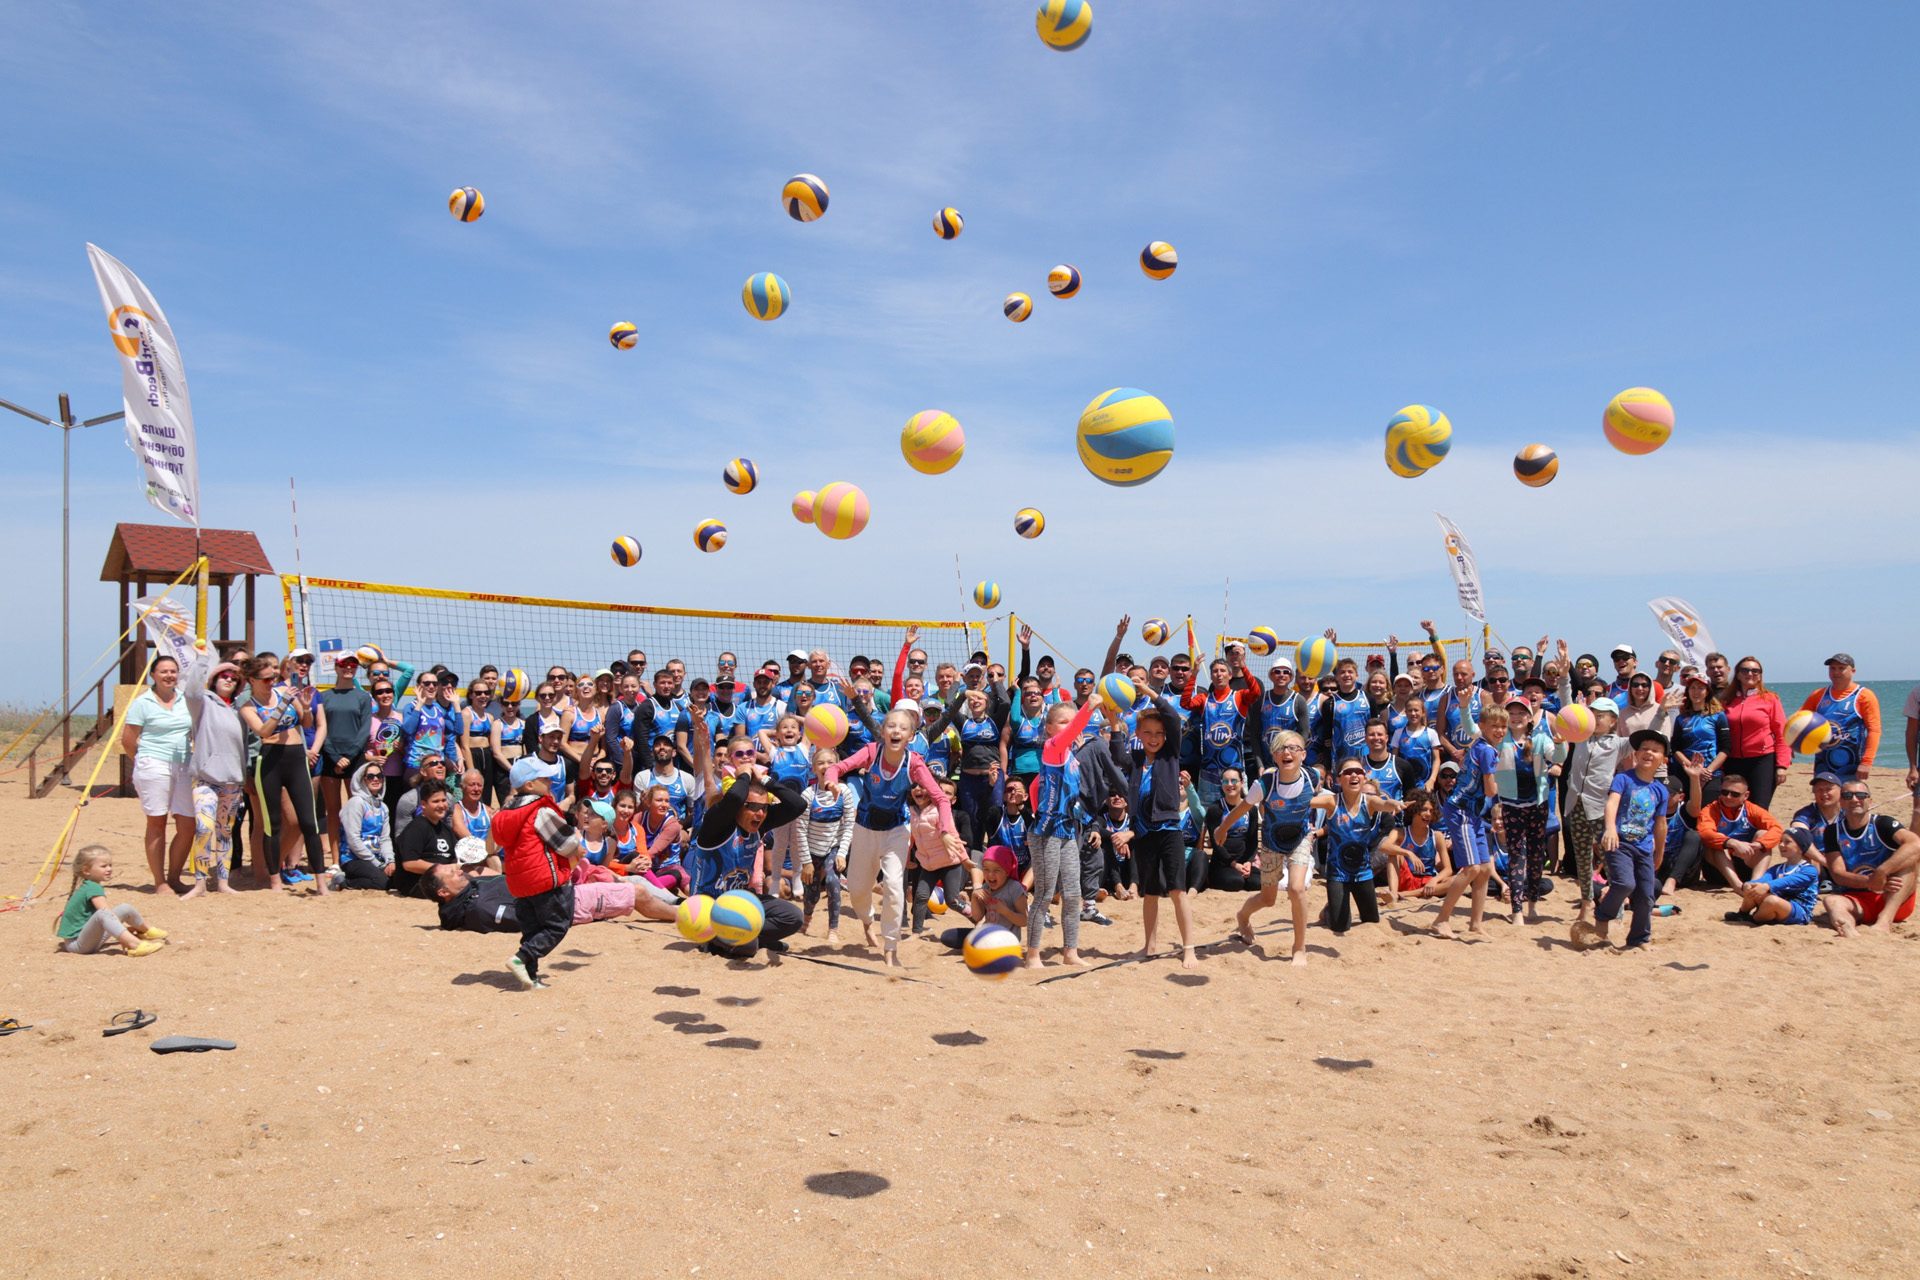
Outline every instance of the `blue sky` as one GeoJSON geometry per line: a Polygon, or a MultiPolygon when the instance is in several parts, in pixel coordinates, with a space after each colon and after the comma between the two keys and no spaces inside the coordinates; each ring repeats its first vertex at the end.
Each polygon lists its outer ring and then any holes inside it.
{"type": "MultiPolygon", "coordinates": [[[[1218,624],[1230,575],[1232,626],[1371,637],[1458,615],[1430,511],[1448,512],[1475,542],[1496,627],[1511,640],[1564,633],[1580,648],[1659,643],[1648,598],[1689,597],[1726,649],[1760,652],[1777,678],[1813,677],[1834,647],[1851,649],[1869,678],[1913,675],[1915,426],[1915,22],[1892,6],[1098,2],[1092,40],[1065,56],[1038,43],[1029,3],[870,3],[185,5],[151,28],[110,4],[0,4],[0,396],[46,411],[63,388],[83,416],[118,408],[118,376],[82,245],[91,239],[138,271],[166,307],[182,347],[199,427],[208,525],[256,529],[279,566],[292,566],[285,482],[299,477],[304,566],[332,576],[705,608],[950,617],[962,612],[953,556],[1071,653],[1098,654],[1120,611],[1218,624]],[[1087,400],[1118,384],[1158,394],[1179,424],[1176,461],[1147,487],[1106,488],[1074,460],[1073,423],[1087,400]],[[1419,481],[1394,478],[1380,461],[1382,426],[1406,402],[1438,405],[1456,426],[1451,457],[1419,481]],[[1598,430],[1607,397],[1633,384],[1660,387],[1677,406],[1675,439],[1650,458],[1615,454],[1598,430]],[[834,544],[787,515],[791,493],[843,478],[866,488],[875,516],[861,539],[834,544]],[[947,477],[917,477],[898,456],[900,424],[926,407],[953,412],[968,430],[967,459],[947,477]],[[804,226],[779,211],[779,185],[800,170],[829,182],[830,214],[804,226]],[[740,282],[759,269],[788,278],[792,311],[764,324],[740,307],[740,282]],[[1560,451],[1561,478],[1537,492],[1511,478],[1511,453],[1538,440],[1560,451]],[[1178,246],[1179,273],[1149,282],[1135,256],[1153,238],[1178,246]],[[730,496],[718,472],[735,455],[760,465],[760,491],[730,496]],[[1045,296],[1046,270],[1073,262],[1087,283],[1071,302],[1045,296]],[[486,193],[486,216],[461,226],[444,202],[462,184],[486,193]],[[733,529],[723,553],[701,556],[690,530],[709,515],[733,529]],[[619,533],[645,544],[641,568],[620,570],[605,551],[619,533]],[[1011,514],[1033,504],[1050,519],[1041,540],[1017,539],[1011,514]],[[967,218],[958,241],[937,240],[928,220],[949,203],[967,218]],[[1015,288],[1036,296],[1032,320],[1010,325],[998,305],[1015,288]],[[639,325],[639,347],[616,353],[604,333],[617,320],[639,325]]],[[[0,513],[28,626],[0,665],[0,698],[39,700],[57,692],[59,446],[55,432],[9,416],[10,498],[0,513]]],[[[112,426],[75,437],[76,656],[89,657],[111,636],[112,589],[92,582],[115,520],[155,521],[112,426]]]]}

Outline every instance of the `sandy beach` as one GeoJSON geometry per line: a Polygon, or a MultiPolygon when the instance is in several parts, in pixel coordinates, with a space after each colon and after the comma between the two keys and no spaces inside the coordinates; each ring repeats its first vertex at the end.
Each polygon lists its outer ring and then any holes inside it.
{"type": "MultiPolygon", "coordinates": [[[[0,1270],[18,1276],[369,1274],[473,1275],[1074,1275],[1895,1276],[1917,1265],[1915,927],[1844,943],[1826,928],[1743,928],[1722,923],[1730,895],[1689,892],[1646,953],[1576,953],[1564,943],[1573,908],[1564,887],[1537,927],[1488,922],[1485,942],[1444,943],[1422,933],[1433,906],[1403,906],[1341,938],[1314,927],[1307,967],[1287,967],[1284,911],[1261,918],[1259,948],[1212,947],[1194,974],[1162,959],[1055,981],[979,981],[933,941],[905,943],[908,981],[885,977],[870,954],[797,938],[805,958],[730,963],[698,953],[668,926],[605,922],[576,928],[549,966],[550,991],[522,993],[506,977],[510,938],[439,932],[431,905],[363,893],[159,901],[144,887],[137,801],[102,798],[85,809],[80,837],[117,851],[114,901],[132,901],[172,935],[165,952],[144,959],[56,954],[51,932],[68,877],[46,904],[0,916],[1,1012],[33,1027],[0,1040],[0,1181],[13,1231],[0,1270]],[[234,1052],[156,1056],[147,1045],[168,1033],[231,1038],[234,1052]],[[159,1015],[148,1029],[103,1039],[109,1017],[136,1006],[159,1015]]],[[[0,781],[0,885],[24,888],[76,796],[32,802],[14,774],[0,781]]],[[[1137,902],[1083,939],[1095,960],[1115,959],[1141,941],[1137,902]]],[[[1210,891],[1196,900],[1202,938],[1224,940],[1238,899],[1210,891]]],[[[1783,815],[1805,800],[1804,765],[1775,804],[1783,815]]]]}

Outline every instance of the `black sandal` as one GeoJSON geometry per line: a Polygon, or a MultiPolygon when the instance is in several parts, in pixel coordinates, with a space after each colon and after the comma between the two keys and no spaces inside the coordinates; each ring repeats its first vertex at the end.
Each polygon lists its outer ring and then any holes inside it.
{"type": "Polygon", "coordinates": [[[113,1016],[108,1027],[102,1030],[103,1036],[116,1036],[151,1025],[157,1020],[157,1015],[147,1013],[139,1008],[128,1011],[124,1011],[113,1016]]]}
{"type": "Polygon", "coordinates": [[[0,1038],[23,1030],[30,1029],[33,1024],[21,1024],[17,1018],[8,1017],[0,1020],[0,1038]]]}

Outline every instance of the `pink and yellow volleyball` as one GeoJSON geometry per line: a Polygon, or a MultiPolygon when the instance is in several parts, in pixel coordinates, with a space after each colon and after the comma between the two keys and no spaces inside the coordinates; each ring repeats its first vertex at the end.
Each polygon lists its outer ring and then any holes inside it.
{"type": "Polygon", "coordinates": [[[814,524],[816,496],[815,491],[803,490],[795,494],[791,506],[792,513],[799,522],[806,524],[814,524]]]}
{"type": "Polygon", "coordinates": [[[1636,387],[1619,393],[1608,404],[1603,416],[1603,429],[1608,442],[1620,451],[1632,455],[1648,454],[1662,446],[1671,435],[1674,424],[1674,409],[1665,396],[1652,388],[1636,387]]]}
{"type": "Polygon", "coordinates": [[[867,496],[858,487],[846,482],[833,482],[817,493],[814,503],[814,521],[817,527],[829,537],[845,540],[856,536],[866,528],[870,512],[867,496]]]}
{"type": "Polygon", "coordinates": [[[901,450],[907,462],[915,471],[928,475],[942,474],[952,469],[962,458],[966,440],[961,425],[949,414],[936,410],[927,410],[916,414],[908,420],[901,433],[901,450]]]}

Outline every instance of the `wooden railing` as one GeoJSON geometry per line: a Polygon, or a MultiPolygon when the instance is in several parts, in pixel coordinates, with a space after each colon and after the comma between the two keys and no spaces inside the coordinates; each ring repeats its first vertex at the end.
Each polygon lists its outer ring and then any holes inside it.
{"type": "Polygon", "coordinates": [[[70,707],[67,714],[56,721],[27,750],[29,791],[32,798],[42,798],[67,780],[70,774],[83,758],[110,733],[115,719],[112,707],[105,695],[111,681],[117,687],[120,665],[116,660],[93,686],[74,701],[82,705],[91,694],[95,704],[94,723],[77,741],[72,738],[71,718],[76,708],[70,707]],[[63,749],[44,778],[38,777],[38,754],[55,735],[62,737],[63,749]]]}

